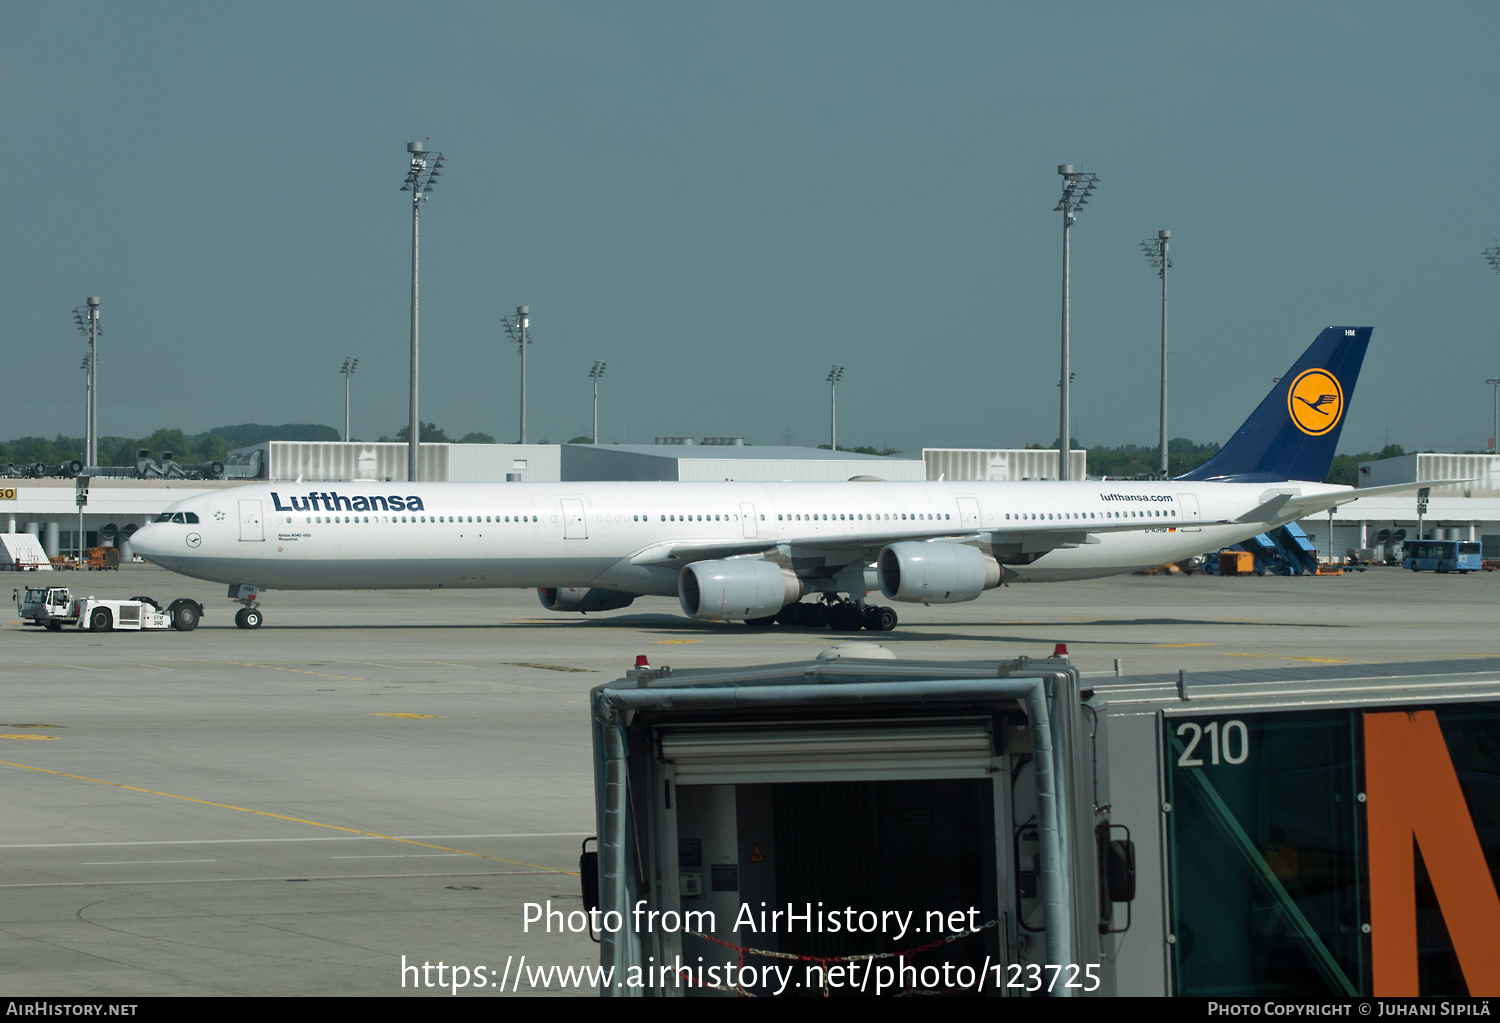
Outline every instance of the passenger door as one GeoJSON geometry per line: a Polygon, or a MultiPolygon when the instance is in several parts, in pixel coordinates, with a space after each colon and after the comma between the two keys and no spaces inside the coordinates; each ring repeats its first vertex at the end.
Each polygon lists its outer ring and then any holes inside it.
{"type": "Polygon", "coordinates": [[[564,539],[587,539],[586,518],[582,499],[562,499],[561,504],[564,520],[564,539]]]}
{"type": "Polygon", "coordinates": [[[258,500],[238,500],[240,527],[240,541],[265,541],[262,520],[262,503],[258,500]]]}
{"type": "Polygon", "coordinates": [[[757,534],[757,523],[754,504],[742,502],[741,507],[742,533],[744,538],[755,538],[757,534]]]}
{"type": "MultiPolygon", "coordinates": [[[[1197,495],[1189,493],[1178,493],[1177,498],[1180,518],[1188,522],[1199,522],[1200,514],[1197,495]]],[[[1201,526],[1181,524],[1178,528],[1186,532],[1196,532],[1201,531],[1201,526]]]]}

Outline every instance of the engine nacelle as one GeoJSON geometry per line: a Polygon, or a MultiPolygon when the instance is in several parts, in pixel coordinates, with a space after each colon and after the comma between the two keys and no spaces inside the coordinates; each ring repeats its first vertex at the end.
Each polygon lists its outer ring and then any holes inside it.
{"type": "Polygon", "coordinates": [[[907,602],[936,603],[954,603],[975,600],[984,590],[998,586],[1003,578],[1003,571],[998,562],[975,547],[951,542],[903,542],[886,546],[878,556],[878,574],[882,592],[889,599],[907,602]]]}
{"type": "Polygon", "coordinates": [[[542,604],[548,611],[579,612],[591,612],[617,609],[626,607],[633,603],[637,595],[601,589],[572,587],[568,588],[538,588],[538,594],[542,604]]]}
{"type": "Polygon", "coordinates": [[[708,620],[746,620],[774,616],[787,604],[800,599],[803,587],[796,576],[774,563],[756,560],[718,560],[692,563],[679,573],[679,599],[684,612],[694,618],[708,620]]]}

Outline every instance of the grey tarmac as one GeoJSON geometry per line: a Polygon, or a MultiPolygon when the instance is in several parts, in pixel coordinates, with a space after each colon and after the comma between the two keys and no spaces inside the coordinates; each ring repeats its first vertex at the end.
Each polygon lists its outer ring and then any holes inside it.
{"type": "MultiPolygon", "coordinates": [[[[523,903],[548,901],[562,910],[579,909],[579,842],[594,831],[587,691],[622,674],[638,654],[678,668],[805,660],[835,642],[878,641],[904,658],[967,660],[1046,655],[1063,642],[1082,670],[1143,673],[1500,655],[1500,573],[1443,576],[1386,569],[1319,578],[1130,576],[1077,583],[1010,585],[961,606],[902,606],[896,632],[852,634],[688,621],[672,599],[644,598],[628,609],[584,617],[548,614],[531,591],[269,592],[260,631],[237,630],[223,588],[136,564],[116,572],[61,572],[48,578],[86,595],[200,599],[207,614],[194,633],[47,633],[0,614],[0,822],[0,964],[10,995],[443,994],[448,990],[401,988],[400,959],[503,970],[508,957],[564,966],[597,962],[597,947],[583,934],[522,933],[523,903]]],[[[13,587],[45,577],[4,574],[13,587]]]]}

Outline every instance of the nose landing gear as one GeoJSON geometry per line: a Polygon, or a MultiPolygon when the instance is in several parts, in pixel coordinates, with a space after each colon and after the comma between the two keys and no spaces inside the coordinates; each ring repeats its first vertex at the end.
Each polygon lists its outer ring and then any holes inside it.
{"type": "Polygon", "coordinates": [[[230,584],[228,596],[244,606],[237,612],[234,619],[236,626],[242,629],[257,629],[261,626],[263,619],[262,613],[256,602],[258,598],[258,587],[245,584],[230,584]]]}

